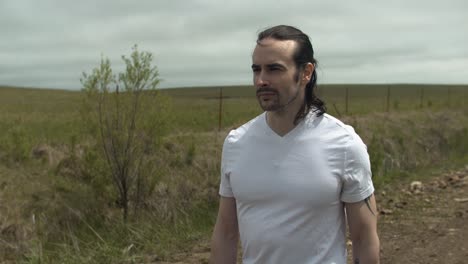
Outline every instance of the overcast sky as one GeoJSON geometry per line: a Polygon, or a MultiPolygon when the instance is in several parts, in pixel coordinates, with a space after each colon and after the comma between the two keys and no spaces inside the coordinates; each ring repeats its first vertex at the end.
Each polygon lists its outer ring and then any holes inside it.
{"type": "Polygon", "coordinates": [[[132,45],[138,44],[139,49],[153,53],[162,79],[161,87],[251,84],[251,54],[255,44],[256,35],[261,29],[278,24],[289,24],[298,27],[310,36],[318,61],[319,83],[429,83],[468,84],[468,0],[424,0],[419,1],[403,0],[382,1],[360,0],[335,1],[293,0],[284,1],[264,0],[238,0],[234,1],[208,0],[150,0],[146,1],[104,0],[0,0],[0,85],[72,89],[81,89],[79,80],[83,71],[89,72],[99,64],[101,54],[109,58],[115,69],[119,70],[123,68],[120,56],[130,54],[132,45]]]}

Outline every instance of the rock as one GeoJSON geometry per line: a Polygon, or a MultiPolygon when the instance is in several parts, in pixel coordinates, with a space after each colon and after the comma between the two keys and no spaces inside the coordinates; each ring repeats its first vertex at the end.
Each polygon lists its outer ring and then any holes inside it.
{"type": "Polygon", "coordinates": [[[401,208],[400,209],[407,205],[407,202],[403,201],[404,202],[398,202],[394,204],[396,205],[393,205],[397,208],[401,208]]]}
{"type": "Polygon", "coordinates": [[[402,193],[407,195],[412,196],[413,194],[413,193],[407,190],[403,190],[405,191],[402,191],[402,193]]]}
{"type": "Polygon", "coordinates": [[[37,159],[41,159],[50,160],[51,152],[51,147],[47,145],[43,144],[40,144],[32,149],[32,153],[33,157],[37,159]]]}
{"type": "Polygon", "coordinates": [[[444,189],[447,187],[447,183],[446,182],[441,180],[442,181],[438,181],[438,184],[439,188],[444,189]]]}
{"type": "Polygon", "coordinates": [[[456,185],[454,186],[459,187],[467,186],[468,184],[468,177],[464,176],[465,177],[460,177],[460,181],[456,183],[456,185]]]}
{"type": "Polygon", "coordinates": [[[467,202],[468,202],[468,197],[464,198],[454,198],[454,201],[462,203],[467,202]]]}
{"type": "Polygon", "coordinates": [[[451,175],[453,176],[449,176],[447,181],[451,184],[455,184],[459,182],[460,182],[460,176],[456,175],[451,175]]]}
{"type": "Polygon", "coordinates": [[[418,181],[413,181],[412,183],[411,181],[410,187],[410,191],[413,193],[420,193],[422,191],[423,187],[423,186],[422,182],[418,181]]]}
{"type": "Polygon", "coordinates": [[[458,231],[459,230],[454,228],[450,228],[446,231],[448,231],[448,233],[454,233],[458,231]]]}
{"type": "Polygon", "coordinates": [[[393,213],[393,210],[387,209],[382,208],[379,213],[383,215],[389,215],[393,213]]]}

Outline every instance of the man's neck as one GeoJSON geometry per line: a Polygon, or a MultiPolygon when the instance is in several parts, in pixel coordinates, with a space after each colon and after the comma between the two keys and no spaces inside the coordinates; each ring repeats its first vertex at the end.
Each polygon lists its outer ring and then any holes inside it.
{"type": "Polygon", "coordinates": [[[296,117],[296,113],[289,111],[268,111],[266,114],[266,119],[267,123],[272,130],[277,134],[280,136],[284,136],[285,135],[295,128],[296,124],[294,122],[296,117]]]}

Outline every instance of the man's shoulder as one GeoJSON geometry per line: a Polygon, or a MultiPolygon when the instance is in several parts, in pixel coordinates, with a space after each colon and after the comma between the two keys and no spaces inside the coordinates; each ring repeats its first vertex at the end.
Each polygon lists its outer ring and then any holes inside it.
{"type": "Polygon", "coordinates": [[[315,119],[318,121],[316,127],[320,130],[320,134],[327,138],[330,138],[331,140],[335,140],[338,138],[343,139],[338,141],[345,143],[348,143],[360,138],[352,126],[345,123],[341,120],[329,114],[326,113],[315,119]]]}
{"type": "Polygon", "coordinates": [[[265,118],[265,114],[263,113],[262,113],[240,126],[231,130],[227,136],[225,142],[231,144],[238,142],[241,139],[247,134],[253,132],[261,127],[261,121],[265,118]]]}
{"type": "Polygon", "coordinates": [[[351,126],[345,123],[339,119],[329,114],[325,113],[318,118],[316,118],[318,122],[317,127],[321,128],[322,129],[329,129],[334,130],[337,132],[339,132],[347,134],[354,134],[355,132],[354,128],[351,126]]]}

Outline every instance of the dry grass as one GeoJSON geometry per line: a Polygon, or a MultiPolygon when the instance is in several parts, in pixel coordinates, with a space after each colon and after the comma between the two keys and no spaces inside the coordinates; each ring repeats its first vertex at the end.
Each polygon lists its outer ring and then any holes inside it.
{"type": "MultiPolygon", "coordinates": [[[[153,182],[148,187],[151,191],[145,199],[144,205],[128,224],[123,224],[120,218],[121,213],[113,192],[105,178],[105,167],[99,163],[99,156],[92,152],[93,141],[80,135],[81,131],[75,121],[80,100],[77,93],[59,92],[55,97],[49,92],[27,91],[27,97],[33,107],[22,107],[7,103],[23,101],[10,89],[3,98],[5,104],[0,106],[0,128],[4,128],[0,138],[0,262],[49,263],[147,263],[170,259],[173,254],[201,238],[206,238],[211,231],[217,210],[220,159],[222,143],[229,130],[254,116],[258,110],[253,99],[234,97],[226,101],[222,131],[217,132],[217,100],[201,99],[193,95],[180,101],[174,100],[174,121],[169,134],[162,139],[156,152],[151,153],[153,182]],[[24,150],[14,155],[27,155],[22,159],[15,158],[11,151],[18,148],[24,150]],[[55,98],[59,103],[56,109],[53,101],[46,102],[45,97],[55,98]],[[17,142],[12,145],[12,141],[16,136],[17,142]]],[[[369,110],[364,114],[342,116],[345,122],[354,126],[369,148],[375,180],[380,185],[396,178],[409,176],[412,171],[423,167],[450,163],[468,155],[468,112],[464,107],[442,109],[428,108],[403,111],[377,112],[369,110]]]]}

